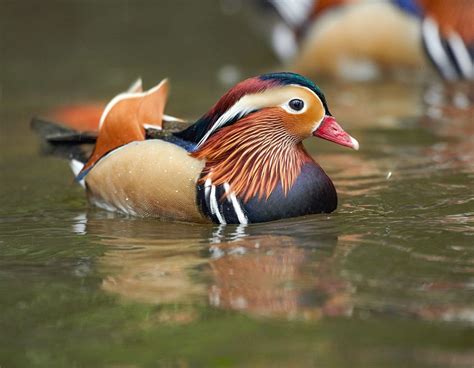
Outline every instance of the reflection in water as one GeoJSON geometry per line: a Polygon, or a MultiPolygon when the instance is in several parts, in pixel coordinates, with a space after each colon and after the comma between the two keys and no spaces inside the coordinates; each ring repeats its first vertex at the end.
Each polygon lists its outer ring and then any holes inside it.
{"type": "MultiPolygon", "coordinates": [[[[334,257],[313,257],[311,249],[298,247],[293,237],[254,236],[241,241],[221,243],[218,255],[209,261],[212,279],[209,295],[210,304],[216,307],[243,311],[253,315],[292,318],[317,319],[322,315],[347,315],[351,313],[349,285],[337,276],[337,271],[331,269],[334,264],[334,257]]],[[[333,238],[329,240],[331,247],[335,247],[337,239],[333,238]]],[[[318,240],[314,246],[318,248],[318,240]]]]}
{"type": "Polygon", "coordinates": [[[474,96],[474,90],[472,87],[472,83],[466,82],[446,83],[432,82],[425,87],[423,94],[423,101],[427,107],[426,111],[426,115],[434,119],[450,118],[451,120],[463,115],[472,116],[474,96]]]}
{"type": "MultiPolygon", "coordinates": [[[[317,319],[324,315],[350,315],[352,308],[350,294],[352,286],[338,275],[338,264],[346,251],[347,243],[339,245],[337,235],[328,230],[317,239],[313,239],[308,246],[301,246],[301,238],[284,235],[267,235],[269,227],[278,227],[279,225],[250,226],[190,227],[196,232],[188,239],[169,241],[185,225],[125,219],[126,221],[109,220],[92,215],[88,220],[86,230],[89,235],[100,235],[102,243],[108,245],[108,250],[100,260],[101,271],[106,273],[102,285],[103,289],[127,299],[155,304],[178,303],[190,304],[208,301],[213,307],[242,311],[252,315],[296,319],[317,319]],[[168,233],[161,239],[156,237],[162,227],[168,233]],[[211,245],[203,244],[200,240],[207,235],[211,245]]],[[[73,229],[82,234],[84,217],[80,216],[73,229]]]]}
{"type": "MultiPolygon", "coordinates": [[[[165,310],[156,317],[156,321],[171,321],[177,323],[187,323],[199,317],[194,310],[199,305],[208,305],[215,308],[238,311],[252,316],[302,320],[318,320],[324,316],[359,317],[394,315],[430,320],[474,322],[474,311],[463,303],[452,304],[443,300],[437,301],[438,296],[453,293],[467,293],[473,286],[453,281],[411,281],[405,286],[389,268],[394,267],[388,262],[383,269],[377,264],[365,268],[358,265],[360,254],[370,251],[377,257],[378,247],[385,253],[397,253],[396,259],[410,259],[426,265],[450,265],[459,272],[472,272],[473,263],[469,260],[457,260],[450,255],[442,255],[405,245],[403,241],[378,244],[367,242],[367,235],[337,235],[335,228],[322,224],[316,226],[314,219],[296,221],[284,225],[277,223],[254,226],[192,226],[188,224],[169,223],[114,217],[107,213],[93,212],[87,216],[86,233],[97,236],[108,249],[98,262],[100,271],[104,276],[101,289],[127,300],[163,305],[186,305],[188,309],[165,310]],[[177,234],[182,234],[184,227],[190,227],[187,239],[179,239],[177,234]],[[315,225],[320,233],[318,237],[314,237],[315,225]],[[382,300],[373,296],[387,294],[382,300]]],[[[84,216],[78,219],[79,225],[84,224],[84,216]]]]}
{"type": "MultiPolygon", "coordinates": [[[[419,105],[416,96],[423,96],[423,89],[407,92],[392,86],[393,106],[407,106],[407,111],[399,110],[395,123],[385,120],[385,131],[374,125],[373,115],[361,129],[362,151],[356,156],[325,150],[314,157],[334,180],[341,198],[339,210],[330,216],[320,216],[252,226],[206,226],[127,218],[94,210],[75,219],[75,233],[97,236],[109,249],[99,260],[100,271],[104,274],[103,289],[124,299],[156,304],[186,304],[192,309],[199,305],[242,312],[249,315],[289,319],[316,320],[324,316],[348,316],[366,318],[371,315],[397,316],[433,320],[474,322],[473,311],[468,300],[473,285],[466,280],[472,277],[472,250],[467,245],[467,237],[472,236],[474,215],[468,177],[473,172],[474,150],[472,143],[473,127],[468,108],[453,108],[448,102],[444,105],[442,119],[429,116],[430,105],[423,106],[427,114],[417,115],[410,104],[419,105]],[[452,273],[444,278],[439,275],[439,269],[447,269],[452,273]]],[[[353,111],[352,121],[356,123],[368,115],[359,99],[374,100],[377,89],[370,91],[358,86],[355,99],[339,111],[343,115],[353,111]]],[[[182,321],[193,320],[194,313],[166,317],[182,321]]],[[[308,148],[314,155],[313,143],[309,141],[308,148]]]]}

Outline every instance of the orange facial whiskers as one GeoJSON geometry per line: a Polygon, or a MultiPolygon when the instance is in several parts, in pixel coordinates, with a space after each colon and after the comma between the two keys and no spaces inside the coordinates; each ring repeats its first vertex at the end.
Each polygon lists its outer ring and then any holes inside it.
{"type": "Polygon", "coordinates": [[[204,183],[207,179],[211,180],[213,185],[223,185],[227,182],[230,186],[230,191],[241,197],[245,203],[254,196],[268,198],[280,182],[285,196],[296,180],[304,163],[313,160],[305,151],[300,138],[291,134],[285,127],[282,121],[281,114],[275,109],[266,109],[248,115],[230,126],[222,128],[210,137],[192,156],[206,161],[204,173],[199,182],[204,183]]]}

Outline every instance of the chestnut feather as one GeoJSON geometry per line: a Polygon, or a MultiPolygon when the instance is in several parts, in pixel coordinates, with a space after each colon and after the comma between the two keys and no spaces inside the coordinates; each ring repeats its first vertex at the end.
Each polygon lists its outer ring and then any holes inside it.
{"type": "Polygon", "coordinates": [[[291,135],[282,123],[281,111],[277,108],[269,108],[246,116],[230,126],[222,128],[214,134],[196,151],[192,153],[193,157],[207,160],[200,182],[203,183],[208,179],[212,180],[213,185],[222,185],[229,183],[230,191],[241,197],[245,203],[256,195],[260,199],[269,197],[277,185],[281,184],[285,196],[293,185],[301,171],[303,164],[313,159],[305,151],[300,138],[291,135]]]}

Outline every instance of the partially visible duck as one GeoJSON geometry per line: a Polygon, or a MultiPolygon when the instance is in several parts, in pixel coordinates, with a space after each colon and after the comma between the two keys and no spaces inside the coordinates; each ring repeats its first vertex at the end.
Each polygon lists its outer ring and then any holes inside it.
{"type": "Polygon", "coordinates": [[[378,76],[384,71],[411,70],[419,70],[427,66],[430,59],[444,80],[472,80],[474,76],[473,60],[474,56],[474,24],[471,17],[474,12],[474,2],[470,0],[394,0],[378,1],[356,0],[298,0],[292,1],[264,0],[275,8],[281,17],[281,21],[277,22],[273,29],[272,42],[277,54],[297,72],[325,74],[351,79],[371,79],[378,76]]]}
{"type": "Polygon", "coordinates": [[[224,94],[214,106],[195,123],[172,134],[163,129],[163,113],[167,96],[168,84],[166,80],[146,92],[128,92],[115,97],[106,107],[100,120],[96,144],[90,157],[84,163],[74,159],[71,163],[78,181],[84,184],[91,203],[105,209],[138,216],[148,216],[195,222],[234,223],[245,224],[334,211],[337,206],[337,195],[333,183],[323,170],[305,150],[301,141],[312,136],[319,137],[358,150],[358,142],[342,129],[331,114],[323,93],[313,82],[297,74],[283,72],[266,74],[244,80],[224,94]]]}
{"type": "Polygon", "coordinates": [[[454,81],[459,80],[474,80],[474,1],[470,0],[393,0],[400,8],[418,18],[422,22],[421,35],[425,53],[442,77],[446,80],[454,81]]]}

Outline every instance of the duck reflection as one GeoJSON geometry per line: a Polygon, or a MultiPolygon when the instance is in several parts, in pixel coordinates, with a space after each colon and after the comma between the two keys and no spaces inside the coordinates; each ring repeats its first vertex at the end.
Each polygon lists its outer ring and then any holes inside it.
{"type": "MultiPolygon", "coordinates": [[[[88,235],[98,236],[100,243],[107,246],[105,253],[98,261],[100,270],[106,274],[102,283],[102,287],[105,291],[116,294],[128,300],[158,304],[175,303],[191,303],[198,302],[206,293],[206,285],[192,280],[192,270],[206,262],[201,256],[202,248],[201,239],[206,238],[209,234],[206,228],[190,224],[166,223],[150,220],[125,217],[117,214],[92,211],[87,215],[87,224],[84,230],[88,235]]],[[[82,217],[79,224],[84,224],[82,217]]]]}
{"type": "MultiPolygon", "coordinates": [[[[209,291],[209,301],[211,305],[226,309],[243,310],[252,315],[293,318],[316,319],[323,315],[346,315],[351,313],[351,305],[349,295],[350,286],[339,277],[332,269],[334,262],[332,256],[317,254],[321,258],[316,261],[311,248],[298,247],[294,238],[287,236],[251,236],[238,241],[221,243],[214,257],[209,262],[212,278],[212,282],[209,291]]],[[[326,244],[330,246],[332,255],[337,239],[326,238],[316,242],[315,246],[326,244]]]]}
{"type": "MultiPolygon", "coordinates": [[[[210,226],[170,223],[133,219],[108,218],[99,212],[91,212],[87,217],[86,229],[81,228],[82,233],[98,236],[101,243],[107,245],[107,250],[99,261],[99,268],[105,275],[101,288],[128,300],[157,304],[185,304],[189,305],[208,304],[217,308],[242,311],[251,315],[295,319],[317,319],[324,315],[348,315],[352,313],[351,285],[340,277],[338,265],[342,252],[348,252],[347,242],[340,244],[334,229],[327,225],[324,217],[281,223],[265,224],[261,226],[210,226]],[[315,226],[321,235],[314,240],[315,226]]],[[[84,226],[84,216],[77,220],[84,226]]]]}
{"type": "Polygon", "coordinates": [[[474,89],[471,84],[466,84],[459,83],[455,84],[433,84],[428,87],[425,94],[425,100],[427,108],[424,115],[420,119],[420,125],[424,128],[431,131],[441,140],[424,151],[424,155],[433,159],[437,165],[447,168],[453,168],[471,172],[474,170],[474,146],[473,142],[474,130],[473,120],[474,114],[474,89]]]}

